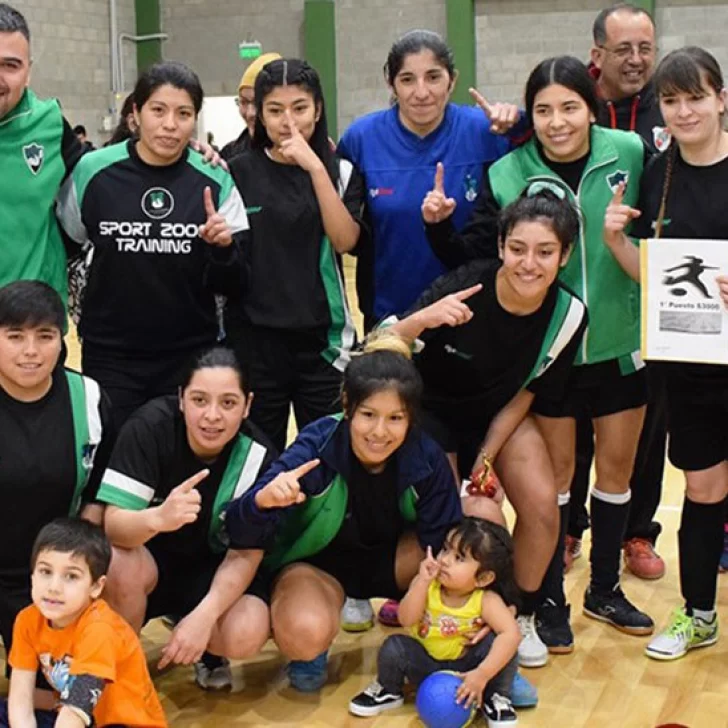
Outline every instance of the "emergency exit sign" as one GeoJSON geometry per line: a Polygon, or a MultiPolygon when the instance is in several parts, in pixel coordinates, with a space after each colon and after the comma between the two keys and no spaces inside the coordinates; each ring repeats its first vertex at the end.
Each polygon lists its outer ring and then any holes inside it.
{"type": "Polygon", "coordinates": [[[260,42],[255,41],[251,42],[243,42],[239,44],[239,55],[241,59],[251,60],[260,56],[262,51],[262,46],[260,42]]]}

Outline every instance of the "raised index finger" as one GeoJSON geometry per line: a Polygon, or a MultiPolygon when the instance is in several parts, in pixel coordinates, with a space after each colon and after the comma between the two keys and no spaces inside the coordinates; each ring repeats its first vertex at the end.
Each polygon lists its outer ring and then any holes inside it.
{"type": "Polygon", "coordinates": [[[209,469],[203,469],[183,482],[179,487],[183,492],[189,492],[208,476],[210,472],[209,469]]]}
{"type": "Polygon", "coordinates": [[[208,219],[216,214],[216,210],[214,204],[211,188],[209,186],[205,186],[203,193],[204,205],[206,214],[208,219]]]}
{"type": "Polygon", "coordinates": [[[486,114],[490,118],[492,111],[492,107],[483,95],[479,93],[478,89],[473,88],[469,88],[469,92],[471,96],[476,103],[486,114]]]}
{"type": "Polygon", "coordinates": [[[444,166],[442,162],[438,162],[436,166],[436,170],[434,180],[434,190],[443,194],[444,196],[444,166]]]}
{"type": "Polygon", "coordinates": [[[625,182],[620,182],[614,192],[613,197],[611,203],[613,205],[621,205],[623,201],[625,186],[625,182]]]}
{"type": "Polygon", "coordinates": [[[313,459],[299,466],[291,471],[291,474],[297,479],[302,477],[315,468],[319,465],[320,461],[319,459],[313,459]]]}
{"type": "Polygon", "coordinates": [[[456,299],[460,301],[463,301],[474,295],[480,291],[483,287],[481,283],[479,283],[466,289],[460,291],[454,294],[456,299]]]}

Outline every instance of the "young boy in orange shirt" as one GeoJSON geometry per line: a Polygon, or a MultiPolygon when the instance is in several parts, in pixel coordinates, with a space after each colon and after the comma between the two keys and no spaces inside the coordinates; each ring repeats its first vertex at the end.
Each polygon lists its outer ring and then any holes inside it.
{"type": "Polygon", "coordinates": [[[65,728],[132,726],[148,728],[167,728],[168,724],[151,680],[139,639],[130,626],[99,597],[103,589],[111,557],[111,548],[101,528],[81,519],[61,518],[45,526],[36,538],[31,559],[33,604],[21,611],[15,621],[9,661],[12,668],[8,706],[10,728],[35,728],[39,724],[65,728]],[[58,695],[58,712],[34,711],[33,698],[38,667],[58,695]]]}

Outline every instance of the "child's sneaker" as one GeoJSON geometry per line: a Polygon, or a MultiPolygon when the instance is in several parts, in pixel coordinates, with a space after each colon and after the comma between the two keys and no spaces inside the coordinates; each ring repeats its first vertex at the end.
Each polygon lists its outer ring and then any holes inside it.
{"type": "Polygon", "coordinates": [[[395,600],[389,599],[382,604],[378,613],[378,621],[385,626],[397,628],[402,626],[399,620],[398,616],[399,602],[395,600]]]}
{"type": "Polygon", "coordinates": [[[516,672],[513,679],[511,690],[511,700],[514,707],[519,709],[524,708],[532,708],[536,706],[538,702],[538,693],[536,687],[529,682],[524,676],[516,672]]]}
{"type": "Polygon", "coordinates": [[[195,682],[201,689],[214,691],[229,690],[232,686],[232,676],[229,661],[225,658],[212,655],[208,653],[204,653],[201,660],[194,664],[195,682]]]}
{"type": "Polygon", "coordinates": [[[326,683],[328,675],[327,676],[328,653],[324,652],[312,660],[308,661],[291,661],[287,668],[289,680],[291,687],[300,692],[316,692],[326,683]]]}
{"type": "Polygon", "coordinates": [[[718,622],[717,615],[714,610],[711,619],[707,620],[694,614],[691,618],[683,608],[674,611],[671,623],[665,630],[650,641],[645,650],[647,656],[657,660],[669,661],[681,658],[691,649],[716,644],[718,637],[718,622]]]}
{"type": "Polygon", "coordinates": [[[510,699],[497,693],[495,693],[483,701],[483,712],[488,724],[488,728],[512,728],[518,725],[518,718],[510,699]]]}
{"type": "Polygon", "coordinates": [[[518,649],[518,655],[519,665],[523,667],[540,667],[546,665],[548,660],[548,650],[546,646],[540,638],[536,629],[535,620],[535,615],[521,615],[517,619],[521,633],[522,639],[518,649]]]}
{"type": "Polygon", "coordinates": [[[728,571],[728,523],[724,527],[724,541],[723,550],[720,558],[719,567],[719,572],[723,573],[728,571]]]}
{"type": "Polygon", "coordinates": [[[570,605],[558,606],[553,600],[549,599],[537,609],[536,626],[538,635],[551,654],[568,654],[574,651],[574,638],[570,623],[570,605]]]}
{"type": "Polygon", "coordinates": [[[341,611],[341,628],[347,632],[363,632],[372,629],[374,622],[374,613],[370,601],[366,599],[355,599],[347,597],[341,611]]]}
{"type": "Polygon", "coordinates": [[[400,694],[391,694],[385,691],[378,681],[374,680],[367,688],[352,699],[349,705],[349,712],[354,715],[362,717],[368,717],[377,715],[385,711],[401,707],[404,702],[404,697],[400,694]]]}

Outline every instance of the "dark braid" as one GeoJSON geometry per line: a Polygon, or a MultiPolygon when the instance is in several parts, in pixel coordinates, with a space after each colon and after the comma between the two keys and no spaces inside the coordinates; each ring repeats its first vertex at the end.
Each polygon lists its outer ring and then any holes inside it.
{"type": "Polygon", "coordinates": [[[673,142],[667,152],[667,162],[661,200],[655,227],[655,238],[660,238],[661,236],[666,209],[668,196],[673,176],[675,162],[677,154],[677,143],[673,142]]]}

